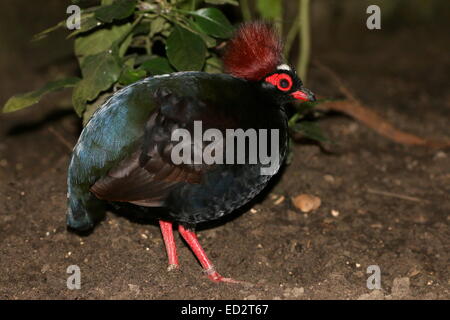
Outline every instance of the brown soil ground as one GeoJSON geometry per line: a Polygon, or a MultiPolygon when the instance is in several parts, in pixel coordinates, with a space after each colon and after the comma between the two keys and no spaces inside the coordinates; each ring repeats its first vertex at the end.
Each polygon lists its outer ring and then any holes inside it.
{"type": "MultiPolygon", "coordinates": [[[[265,194],[230,221],[199,231],[200,241],[222,274],[253,283],[249,285],[214,284],[204,277],[195,258],[177,235],[181,266],[181,272],[166,272],[166,257],[159,229],[155,223],[143,223],[110,213],[90,235],[81,236],[67,231],[65,225],[66,197],[66,173],[70,152],[63,140],[74,146],[80,131],[80,121],[70,110],[70,93],[58,93],[44,99],[38,106],[16,113],[0,116],[0,298],[5,299],[350,299],[364,298],[385,299],[409,298],[418,299],[450,299],[449,269],[450,217],[450,155],[448,150],[432,150],[395,144],[343,115],[328,115],[319,124],[334,143],[323,146],[303,143],[295,145],[293,161],[265,194]],[[318,210],[305,214],[294,207],[289,199],[301,193],[314,194],[321,198],[322,204],[318,210]],[[82,290],[68,290],[66,285],[68,265],[77,265],[82,269],[82,290]],[[366,286],[368,265],[378,265],[381,270],[382,291],[369,291],[366,286]],[[383,195],[376,191],[392,193],[397,196],[383,195]]],[[[360,99],[404,130],[426,137],[444,138],[450,136],[449,47],[447,35],[444,31],[405,27],[393,32],[371,33],[359,26],[360,34],[350,38],[343,32],[314,45],[314,58],[335,69],[360,99]]],[[[4,102],[8,96],[37,87],[49,80],[75,71],[73,63],[49,67],[55,50],[63,52],[64,41],[57,40],[52,53],[46,53],[41,45],[28,44],[29,35],[12,51],[2,53],[4,76],[0,90],[0,102],[4,102]]],[[[324,96],[336,96],[337,90],[321,71],[312,67],[308,84],[311,89],[324,96]]]]}

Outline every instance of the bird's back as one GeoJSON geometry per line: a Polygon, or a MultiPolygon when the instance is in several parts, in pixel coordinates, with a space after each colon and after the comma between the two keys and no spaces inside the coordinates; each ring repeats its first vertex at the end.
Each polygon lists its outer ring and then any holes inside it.
{"type": "MultiPolygon", "coordinates": [[[[227,129],[279,129],[282,141],[287,141],[286,120],[280,110],[271,106],[271,102],[259,94],[255,84],[223,74],[214,75],[198,72],[186,72],[144,79],[117,92],[94,114],[82,133],[72,155],[68,176],[69,193],[68,225],[76,229],[86,229],[91,228],[102,210],[102,202],[99,198],[110,201],[124,201],[147,207],[158,205],[167,207],[172,220],[193,223],[216,218],[235,209],[251,199],[264,187],[270,176],[260,175],[260,165],[220,165],[193,167],[188,166],[178,167],[170,162],[166,153],[173,143],[169,141],[172,131],[177,128],[185,128],[192,133],[194,121],[201,121],[204,129],[215,128],[223,132],[227,129]],[[143,199],[130,198],[124,195],[126,189],[129,194],[134,183],[137,189],[135,196],[141,192],[143,199]],[[115,199],[112,195],[114,190],[123,195],[125,199],[115,199]],[[120,180],[127,175],[132,180],[120,180]]],[[[281,145],[280,158],[284,157],[285,145],[281,145]]]]}

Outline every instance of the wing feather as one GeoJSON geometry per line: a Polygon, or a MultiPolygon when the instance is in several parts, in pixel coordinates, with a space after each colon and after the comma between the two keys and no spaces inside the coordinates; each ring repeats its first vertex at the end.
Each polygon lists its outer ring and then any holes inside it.
{"type": "Polygon", "coordinates": [[[144,206],[161,206],[166,196],[179,184],[186,183],[196,184],[200,182],[206,167],[195,167],[187,165],[176,165],[172,163],[170,156],[173,145],[171,139],[172,131],[183,125],[165,118],[158,109],[150,118],[146,124],[141,142],[137,144],[137,149],[111,169],[106,175],[98,180],[91,186],[90,191],[101,200],[128,202],[144,206]]]}

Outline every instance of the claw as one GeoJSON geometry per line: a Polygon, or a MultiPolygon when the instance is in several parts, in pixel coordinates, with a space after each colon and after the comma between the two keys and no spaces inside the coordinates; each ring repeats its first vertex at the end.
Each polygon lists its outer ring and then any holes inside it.
{"type": "Polygon", "coordinates": [[[207,274],[208,278],[214,282],[237,283],[235,284],[243,283],[243,282],[230,278],[226,278],[222,276],[216,271],[215,271],[213,267],[212,270],[206,270],[205,273],[207,274]]]}
{"type": "Polygon", "coordinates": [[[168,273],[169,272],[178,271],[180,269],[179,265],[175,264],[169,264],[167,268],[168,273]]]}
{"type": "Polygon", "coordinates": [[[236,280],[232,278],[227,278],[222,276],[212,267],[211,269],[207,270],[205,270],[205,272],[210,280],[217,283],[221,282],[225,283],[240,284],[240,285],[253,286],[253,284],[249,282],[244,281],[236,280]]]}

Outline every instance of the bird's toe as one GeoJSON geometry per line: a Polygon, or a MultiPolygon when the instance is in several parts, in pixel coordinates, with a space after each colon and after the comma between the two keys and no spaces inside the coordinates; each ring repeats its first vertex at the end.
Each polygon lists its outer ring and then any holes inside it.
{"type": "Polygon", "coordinates": [[[167,271],[170,272],[179,271],[180,269],[179,265],[177,264],[169,264],[167,268],[167,271]]]}
{"type": "Polygon", "coordinates": [[[233,279],[234,278],[227,278],[220,275],[217,271],[213,270],[209,270],[209,273],[207,270],[206,273],[208,277],[208,278],[214,282],[235,283],[233,284],[245,284],[246,282],[233,279]]]}

